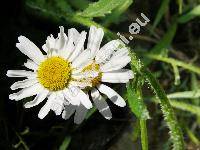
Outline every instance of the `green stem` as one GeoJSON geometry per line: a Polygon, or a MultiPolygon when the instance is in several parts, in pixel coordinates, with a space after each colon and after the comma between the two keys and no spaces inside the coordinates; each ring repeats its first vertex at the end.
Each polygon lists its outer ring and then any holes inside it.
{"type": "Polygon", "coordinates": [[[146,120],[140,119],[140,124],[141,136],[142,150],[148,150],[148,138],[147,133],[146,120]]]}
{"type": "Polygon", "coordinates": [[[165,119],[170,130],[171,137],[173,144],[173,149],[176,150],[183,150],[184,148],[184,144],[182,132],[180,127],[177,121],[176,117],[167,97],[164,91],[161,87],[157,80],[154,77],[149,70],[144,70],[143,73],[146,77],[146,78],[149,82],[154,90],[154,91],[159,99],[163,114],[164,114],[164,119],[165,119]]]}
{"type": "Polygon", "coordinates": [[[147,54],[146,56],[152,59],[160,61],[171,64],[173,67],[173,65],[181,67],[185,69],[189,70],[198,74],[200,74],[200,68],[191,64],[185,63],[181,61],[171,58],[164,57],[160,55],[151,54],[147,54]]]}

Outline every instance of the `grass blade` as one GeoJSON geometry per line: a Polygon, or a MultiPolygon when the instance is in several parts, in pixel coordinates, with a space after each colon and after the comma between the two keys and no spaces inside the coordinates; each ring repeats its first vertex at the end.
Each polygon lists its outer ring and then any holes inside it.
{"type": "Polygon", "coordinates": [[[193,91],[189,91],[179,92],[168,94],[167,97],[171,99],[178,99],[176,98],[180,99],[184,99],[182,98],[186,99],[187,97],[187,99],[192,98],[190,99],[196,98],[200,98],[200,88],[199,90],[193,91]]]}
{"type": "Polygon", "coordinates": [[[64,139],[62,144],[60,145],[59,150],[67,150],[68,147],[71,141],[71,137],[70,136],[66,136],[64,139]]]}
{"type": "MultiPolygon", "coordinates": [[[[151,54],[161,54],[162,50],[168,48],[172,41],[176,33],[177,27],[177,23],[175,23],[171,25],[166,33],[163,37],[159,42],[159,43],[154,46],[150,51],[151,54]]],[[[147,65],[151,63],[153,61],[149,59],[145,59],[147,60],[144,60],[144,64],[147,65]]]]}
{"type": "Polygon", "coordinates": [[[197,5],[197,6],[192,9],[192,10],[187,13],[183,15],[178,19],[179,23],[185,23],[193,19],[198,16],[200,16],[200,5],[197,5]]]}
{"type": "Polygon", "coordinates": [[[200,107],[190,104],[187,103],[174,100],[171,100],[170,103],[173,107],[184,111],[187,111],[198,116],[199,118],[200,116],[200,107]]]}
{"type": "Polygon", "coordinates": [[[154,21],[153,24],[151,32],[153,32],[153,30],[154,30],[161,20],[163,16],[167,10],[170,0],[163,0],[161,3],[161,5],[158,11],[154,21]]]}
{"type": "Polygon", "coordinates": [[[191,64],[185,63],[181,61],[171,58],[164,57],[160,55],[150,54],[145,55],[149,58],[160,61],[171,64],[173,67],[173,65],[178,66],[193,72],[199,74],[200,74],[200,68],[196,66],[191,64]]]}

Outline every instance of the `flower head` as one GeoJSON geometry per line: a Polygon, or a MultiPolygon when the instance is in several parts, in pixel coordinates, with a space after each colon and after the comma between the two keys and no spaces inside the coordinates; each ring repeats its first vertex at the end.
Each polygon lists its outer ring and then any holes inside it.
{"type": "Polygon", "coordinates": [[[84,88],[92,85],[88,82],[82,82],[82,79],[89,78],[95,78],[98,74],[93,71],[87,71],[87,73],[80,72],[79,68],[80,69],[86,65],[83,61],[80,63],[80,55],[83,51],[83,47],[86,36],[86,32],[79,33],[76,29],[73,28],[68,30],[68,37],[64,32],[64,28],[60,26],[60,32],[57,38],[54,38],[52,35],[47,38],[46,42],[43,46],[43,52],[32,42],[24,36],[21,36],[17,39],[20,41],[16,45],[19,50],[24,54],[30,58],[27,61],[24,65],[28,70],[7,70],[7,77],[21,77],[26,79],[21,81],[15,82],[11,87],[12,90],[22,89],[20,91],[9,95],[9,98],[16,101],[24,99],[24,98],[36,95],[34,100],[30,101],[25,104],[25,108],[29,108],[37,105],[43,101],[47,98],[48,99],[45,105],[41,109],[38,115],[41,119],[47,115],[50,110],[52,110],[57,114],[55,115],[60,115],[65,108],[65,111],[68,105],[79,106],[81,105],[88,109],[92,108],[92,104],[89,99],[89,97],[81,90],[84,88]]]}
{"type": "MultiPolygon", "coordinates": [[[[87,46],[87,49],[82,52],[79,56],[85,56],[80,60],[87,64],[82,70],[82,72],[90,71],[94,71],[99,74],[95,77],[89,77],[84,81],[90,81],[91,85],[92,85],[89,89],[85,87],[84,91],[89,95],[91,95],[92,101],[93,99],[94,104],[102,115],[107,119],[112,119],[112,114],[106,100],[103,95],[107,96],[115,105],[122,107],[126,106],[125,100],[115,91],[111,88],[104,84],[107,83],[126,83],[130,81],[134,76],[132,71],[127,69],[123,69],[131,60],[128,50],[123,43],[119,40],[113,40],[109,42],[100,48],[104,33],[102,29],[91,26],[90,28],[87,46]]],[[[78,106],[75,108],[73,108],[74,113],[76,109],[80,109],[85,112],[88,109],[83,107],[79,108],[78,106]]],[[[82,120],[85,118],[82,114],[82,120]]],[[[65,116],[62,117],[65,118],[65,116]]]]}
{"type": "Polygon", "coordinates": [[[45,105],[41,109],[38,115],[39,118],[44,118],[50,110],[54,111],[56,115],[60,115],[62,113],[62,118],[67,119],[74,113],[75,113],[74,119],[75,123],[81,123],[84,119],[87,112],[92,106],[92,104],[89,98],[90,96],[99,111],[106,119],[112,119],[112,114],[108,105],[103,95],[105,95],[115,104],[123,108],[126,104],[123,98],[111,88],[103,83],[126,83],[133,78],[133,72],[127,69],[123,69],[131,60],[128,54],[128,50],[120,40],[114,40],[109,42],[100,48],[104,33],[102,29],[91,26],[88,39],[87,47],[84,51],[84,44],[86,37],[86,32],[79,33],[76,29],[73,28],[68,30],[68,37],[64,32],[64,28],[60,26],[60,32],[57,38],[55,38],[51,35],[47,37],[46,43],[42,46],[43,52],[33,43],[25,37],[21,36],[17,39],[20,41],[16,45],[19,50],[29,58],[24,65],[28,70],[7,70],[7,77],[22,77],[27,79],[21,81],[15,82],[11,87],[12,90],[22,89],[20,91],[9,95],[9,98],[16,101],[36,95],[33,101],[25,103],[25,108],[29,108],[37,105],[47,98],[45,105]]]}

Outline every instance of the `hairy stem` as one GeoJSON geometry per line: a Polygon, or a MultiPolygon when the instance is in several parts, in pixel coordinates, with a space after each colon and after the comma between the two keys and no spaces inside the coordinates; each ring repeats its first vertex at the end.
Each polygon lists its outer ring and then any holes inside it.
{"type": "Polygon", "coordinates": [[[146,77],[147,81],[148,80],[154,91],[160,101],[160,106],[161,104],[162,111],[164,115],[164,119],[165,119],[170,130],[171,137],[173,144],[173,149],[176,150],[183,150],[184,148],[184,144],[182,132],[180,127],[177,121],[176,117],[168,99],[164,91],[158,82],[151,73],[150,71],[146,70],[144,70],[143,73],[146,77]]]}

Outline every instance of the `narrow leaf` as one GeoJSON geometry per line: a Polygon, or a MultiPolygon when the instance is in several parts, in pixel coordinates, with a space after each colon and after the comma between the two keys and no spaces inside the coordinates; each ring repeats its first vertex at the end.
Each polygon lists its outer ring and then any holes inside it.
{"type": "Polygon", "coordinates": [[[64,139],[62,144],[60,145],[59,150],[67,150],[68,147],[71,141],[71,137],[70,136],[66,136],[64,139]]]}
{"type": "Polygon", "coordinates": [[[161,3],[161,5],[158,11],[155,19],[153,23],[152,32],[154,30],[161,20],[163,16],[167,10],[170,0],[163,0],[161,3]]]}
{"type": "MultiPolygon", "coordinates": [[[[168,48],[172,42],[173,39],[176,33],[177,28],[177,24],[175,23],[171,25],[166,33],[163,37],[159,42],[159,43],[154,46],[150,51],[151,54],[160,54],[164,48],[165,49],[168,48]]],[[[144,64],[147,65],[151,63],[152,61],[153,60],[146,59],[145,61],[144,59],[144,64]]]]}
{"type": "Polygon", "coordinates": [[[146,56],[152,59],[160,61],[171,64],[172,65],[178,66],[190,71],[194,72],[195,73],[200,74],[200,67],[196,66],[195,65],[186,63],[182,61],[171,58],[164,57],[160,55],[151,54],[147,54],[146,56]]]}
{"type": "Polygon", "coordinates": [[[123,19],[122,17],[121,19],[121,16],[129,7],[133,2],[133,0],[126,0],[123,4],[118,6],[118,7],[114,9],[112,13],[107,16],[103,21],[103,25],[107,27],[108,26],[112,23],[116,23],[116,24],[120,23],[123,19]]]}
{"type": "Polygon", "coordinates": [[[190,104],[187,103],[174,100],[171,100],[170,103],[172,106],[178,109],[185,111],[187,111],[198,116],[199,118],[200,116],[200,107],[190,104]]]}
{"type": "Polygon", "coordinates": [[[146,108],[145,104],[144,104],[140,95],[141,94],[139,94],[135,92],[134,91],[129,83],[127,86],[127,95],[129,106],[130,107],[132,112],[139,118],[141,119],[145,119],[145,120],[150,118],[149,115],[148,110],[146,108]]]}
{"type": "Polygon", "coordinates": [[[196,144],[196,145],[200,145],[200,141],[190,129],[186,127],[186,131],[188,135],[192,142],[196,144]]]}
{"type": "Polygon", "coordinates": [[[95,2],[91,4],[81,13],[80,14],[81,16],[88,17],[101,17],[106,15],[107,14],[111,13],[112,10],[118,6],[123,4],[126,0],[100,0],[97,2],[95,2]]]}
{"type": "Polygon", "coordinates": [[[200,16],[200,5],[197,6],[192,9],[192,10],[187,13],[183,15],[179,18],[179,23],[185,23],[193,19],[198,16],[200,16]]]}
{"type": "Polygon", "coordinates": [[[170,103],[169,100],[166,95],[164,91],[161,87],[160,85],[154,77],[148,70],[144,70],[143,73],[146,77],[147,80],[151,86],[157,96],[157,97],[160,101],[160,106],[161,104],[162,111],[164,115],[164,119],[165,119],[168,126],[170,130],[171,137],[173,144],[173,150],[180,150],[184,149],[184,145],[183,136],[181,129],[177,121],[177,119],[170,103]]]}
{"type": "Polygon", "coordinates": [[[90,2],[88,1],[90,0],[68,0],[69,4],[70,4],[77,9],[83,10],[87,8],[90,2]]]}
{"type": "Polygon", "coordinates": [[[179,92],[168,94],[167,97],[171,99],[183,99],[184,97],[184,99],[188,98],[186,99],[190,98],[188,99],[192,98],[190,99],[196,98],[200,98],[200,89],[196,90],[195,92],[195,90],[193,91],[189,91],[179,92]]]}

